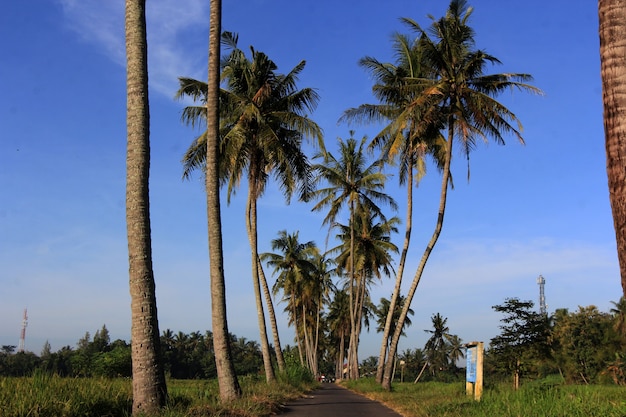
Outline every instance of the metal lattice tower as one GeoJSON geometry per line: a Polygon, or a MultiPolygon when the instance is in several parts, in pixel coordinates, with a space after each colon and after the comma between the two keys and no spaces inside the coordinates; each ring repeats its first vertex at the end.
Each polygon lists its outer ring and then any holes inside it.
{"type": "Polygon", "coordinates": [[[28,325],[27,309],[24,309],[24,311],[21,330],[19,343],[18,347],[17,352],[24,352],[25,350],[25,338],[27,323],[28,325]]]}
{"type": "Polygon", "coordinates": [[[546,303],[544,290],[545,284],[545,278],[541,275],[537,278],[537,282],[538,284],[540,289],[539,302],[540,313],[544,315],[547,314],[547,307],[546,303]]]}

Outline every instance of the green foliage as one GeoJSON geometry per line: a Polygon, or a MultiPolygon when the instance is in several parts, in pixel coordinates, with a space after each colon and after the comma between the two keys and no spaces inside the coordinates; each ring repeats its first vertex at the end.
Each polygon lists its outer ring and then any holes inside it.
{"type": "MultiPolygon", "coordinates": [[[[132,392],[131,380],[127,378],[65,378],[37,371],[32,377],[0,377],[0,417],[78,417],[131,416],[132,392]]],[[[158,416],[162,417],[223,416],[260,417],[277,413],[284,402],[295,398],[314,387],[311,377],[307,383],[306,378],[284,381],[274,384],[259,383],[258,377],[242,377],[241,382],[244,393],[243,397],[239,400],[225,404],[219,401],[219,388],[216,380],[168,380],[169,396],[167,406],[158,416]]]]}
{"type": "Polygon", "coordinates": [[[496,312],[505,314],[501,321],[501,334],[491,339],[488,358],[493,369],[498,372],[516,375],[516,381],[519,381],[519,376],[524,373],[529,373],[539,374],[540,364],[549,358],[549,318],[545,315],[539,313],[532,310],[534,303],[530,301],[521,301],[516,298],[508,298],[503,305],[497,305],[492,307],[496,312]]]}
{"type": "Polygon", "coordinates": [[[425,353],[431,378],[441,381],[448,381],[454,378],[457,373],[456,360],[462,358],[464,354],[460,347],[461,339],[456,335],[451,334],[447,325],[447,318],[443,317],[440,313],[435,313],[431,318],[433,329],[424,331],[431,335],[425,344],[423,352],[425,353]]]}
{"type": "Polygon", "coordinates": [[[291,386],[303,388],[307,386],[310,386],[315,383],[315,377],[311,371],[306,367],[302,365],[298,362],[299,363],[287,363],[286,366],[285,371],[277,374],[277,379],[279,383],[293,385],[291,386]]]}
{"type": "Polygon", "coordinates": [[[600,312],[594,305],[586,307],[579,307],[578,311],[570,313],[566,310],[557,310],[554,319],[554,325],[552,333],[554,355],[557,364],[568,382],[580,382],[585,383],[600,382],[601,378],[615,358],[616,353],[623,352],[623,340],[616,330],[615,318],[609,314],[600,312]]]}
{"type": "Polygon", "coordinates": [[[74,417],[119,416],[130,415],[132,400],[132,389],[129,380],[116,380],[95,378],[77,379],[64,378],[42,372],[36,372],[33,376],[21,378],[7,377],[0,377],[0,408],[2,417],[20,417],[24,416],[47,417],[74,417]]]}
{"type": "Polygon", "coordinates": [[[510,417],[527,416],[560,417],[564,416],[619,417],[626,415],[626,402],[623,398],[623,389],[619,387],[605,386],[582,386],[560,385],[552,379],[543,379],[526,384],[516,391],[508,384],[498,384],[486,389],[480,402],[476,402],[465,394],[465,388],[462,383],[450,384],[435,382],[429,382],[417,384],[407,383],[396,383],[392,392],[385,391],[371,377],[353,381],[344,381],[344,385],[352,390],[362,393],[368,397],[383,403],[407,417],[510,417]]]}

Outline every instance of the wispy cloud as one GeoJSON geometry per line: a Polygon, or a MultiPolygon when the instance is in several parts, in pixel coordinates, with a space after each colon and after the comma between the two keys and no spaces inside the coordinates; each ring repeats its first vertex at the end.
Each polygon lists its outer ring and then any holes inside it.
{"type": "MultiPolygon", "coordinates": [[[[150,86],[157,93],[172,97],[177,88],[177,77],[182,76],[202,77],[206,71],[206,60],[208,35],[196,40],[199,31],[208,32],[209,21],[208,16],[208,2],[200,0],[190,0],[182,4],[176,0],[156,0],[147,3],[147,20],[150,86]]],[[[59,0],[68,26],[79,35],[82,40],[91,44],[98,48],[114,62],[121,66],[125,66],[124,11],[124,0],[59,0]]]]}

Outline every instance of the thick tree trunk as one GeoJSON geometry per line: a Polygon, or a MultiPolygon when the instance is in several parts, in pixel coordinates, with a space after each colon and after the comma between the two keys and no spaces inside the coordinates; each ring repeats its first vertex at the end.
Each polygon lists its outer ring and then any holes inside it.
{"type": "Polygon", "coordinates": [[[207,108],[207,143],[206,176],[207,212],[210,268],[213,343],[220,395],[221,401],[229,401],[241,397],[241,389],[235,373],[227,322],[225,284],[223,259],[221,213],[219,189],[218,159],[219,153],[219,97],[221,22],[221,0],[210,0],[209,54],[207,108]]]}
{"type": "Polygon", "coordinates": [[[260,341],[267,383],[275,381],[275,375],[272,364],[266,327],[265,316],[261,294],[259,272],[257,232],[257,223],[256,188],[253,181],[249,181],[249,189],[246,219],[251,250],[252,276],[254,293],[257,307],[258,323],[260,335],[260,341]]]}
{"type": "Polygon", "coordinates": [[[152,265],[150,216],[149,207],[149,171],[150,157],[147,47],[145,5],[145,0],[125,0],[125,22],[127,65],[127,133],[126,214],[129,266],[129,283],[131,299],[131,335],[133,387],[133,399],[132,414],[137,415],[142,413],[155,414],[165,404],[167,395],[165,378],[161,360],[155,284],[152,265]]]}
{"type": "Polygon", "coordinates": [[[604,111],[604,120],[606,159],[610,202],[612,210],[623,293],[626,297],[626,0],[598,0],[599,18],[600,50],[602,84],[604,111]]]}

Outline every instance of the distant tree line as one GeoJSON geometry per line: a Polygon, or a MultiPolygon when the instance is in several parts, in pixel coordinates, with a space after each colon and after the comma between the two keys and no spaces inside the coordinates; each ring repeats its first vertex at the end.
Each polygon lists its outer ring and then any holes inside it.
{"type": "Polygon", "coordinates": [[[541,378],[550,375],[559,375],[564,382],[585,384],[598,383],[613,383],[626,386],[626,365],[623,360],[626,350],[626,301],[623,297],[617,302],[613,302],[613,308],[608,312],[602,312],[595,306],[579,306],[576,311],[571,312],[566,309],[557,309],[552,315],[542,314],[533,310],[533,302],[510,298],[501,305],[493,306],[494,310],[505,315],[501,321],[501,334],[492,339],[486,353],[485,371],[491,380],[510,378],[515,387],[519,387],[521,379],[529,380],[541,378]]]}
{"type": "MultiPolygon", "coordinates": [[[[503,304],[493,306],[494,311],[502,314],[500,334],[491,339],[486,348],[484,370],[486,383],[509,380],[517,387],[522,382],[557,374],[566,383],[588,384],[607,383],[626,385],[626,299],[622,298],[607,312],[602,312],[595,306],[580,307],[572,313],[566,309],[558,309],[550,315],[535,311],[533,302],[508,297],[503,304]]],[[[92,337],[88,331],[79,339],[75,348],[65,346],[53,353],[47,341],[39,356],[32,352],[15,352],[16,345],[2,345],[0,352],[0,376],[27,376],[37,370],[68,377],[131,377],[131,344],[119,338],[111,343],[108,330],[104,324],[92,337]]],[[[409,348],[398,354],[394,362],[394,380],[407,382],[428,381],[450,382],[463,380],[465,376],[464,363],[465,346],[458,336],[451,333],[445,317],[437,313],[431,316],[432,328],[423,330],[430,336],[423,347],[409,348]]],[[[160,337],[165,371],[168,377],[176,379],[217,379],[212,332],[176,333],[167,328],[160,337]]],[[[258,342],[230,334],[230,341],[237,375],[264,375],[264,368],[262,352],[258,342]]],[[[320,374],[341,376],[334,358],[333,333],[329,332],[320,343],[320,374]]],[[[381,333],[389,302],[383,298],[378,306],[371,306],[373,319],[377,321],[377,331],[381,333]]],[[[363,376],[374,376],[377,370],[378,358],[371,355],[360,363],[359,374],[363,376]]],[[[287,345],[283,349],[283,356],[288,366],[300,365],[300,347],[287,345]]]]}
{"type": "MultiPolygon", "coordinates": [[[[66,377],[132,377],[131,360],[131,344],[121,339],[110,341],[108,329],[104,326],[91,337],[89,331],[78,341],[75,348],[65,346],[53,353],[50,345],[47,341],[39,355],[32,352],[15,352],[16,346],[10,345],[2,345],[0,353],[0,376],[27,376],[38,370],[66,377]]],[[[163,331],[160,338],[165,372],[169,377],[177,379],[211,379],[217,377],[213,348],[213,336],[211,331],[186,333],[180,331],[176,333],[168,329],[163,331]]],[[[230,334],[235,369],[238,375],[257,374],[263,371],[262,355],[258,343],[230,334]]],[[[288,345],[285,349],[288,353],[291,349],[288,345]]]]}

